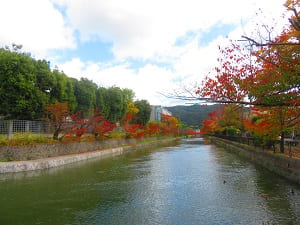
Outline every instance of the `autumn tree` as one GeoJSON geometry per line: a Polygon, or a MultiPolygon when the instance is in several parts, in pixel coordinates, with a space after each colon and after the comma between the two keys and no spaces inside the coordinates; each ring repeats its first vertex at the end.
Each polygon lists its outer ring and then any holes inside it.
{"type": "Polygon", "coordinates": [[[151,136],[155,136],[159,135],[160,131],[160,123],[156,121],[152,121],[148,123],[146,127],[146,134],[151,137],[151,136]]]}
{"type": "Polygon", "coordinates": [[[223,116],[224,112],[224,110],[216,110],[208,114],[209,118],[210,119],[203,120],[201,129],[201,133],[204,134],[215,134],[221,132],[222,130],[218,123],[219,119],[223,116]]]}
{"type": "Polygon", "coordinates": [[[124,119],[123,119],[121,124],[126,134],[125,138],[139,138],[143,136],[144,136],[145,132],[145,128],[142,124],[138,124],[133,121],[136,121],[136,114],[133,112],[129,112],[127,113],[126,114],[124,119]]]}
{"type": "Polygon", "coordinates": [[[229,47],[220,50],[221,56],[219,60],[220,66],[215,68],[215,76],[206,78],[203,83],[203,86],[196,91],[199,97],[215,102],[241,104],[259,107],[264,111],[268,111],[273,121],[277,121],[277,130],[281,137],[280,150],[284,153],[284,135],[287,130],[299,125],[300,121],[300,115],[299,111],[300,101],[300,67],[299,56],[300,44],[299,39],[300,35],[299,24],[299,15],[297,11],[299,4],[299,0],[292,1],[288,0],[285,5],[290,10],[295,13],[290,19],[291,24],[283,29],[281,33],[273,39],[269,39],[265,42],[259,42],[245,36],[243,36],[251,47],[250,51],[234,43],[229,47]]]}
{"type": "Polygon", "coordinates": [[[68,106],[67,103],[62,103],[56,102],[58,103],[48,105],[46,108],[46,115],[44,118],[45,121],[49,122],[50,125],[53,130],[53,139],[57,139],[56,140],[59,138],[59,134],[66,129],[69,122],[68,121],[68,117],[70,117],[70,113],[71,114],[68,106]]]}
{"type": "Polygon", "coordinates": [[[231,136],[235,136],[240,135],[244,132],[243,120],[244,108],[238,105],[233,104],[229,104],[224,107],[224,110],[221,116],[218,120],[217,122],[219,126],[223,133],[224,134],[231,136]]]}
{"type": "Polygon", "coordinates": [[[264,144],[269,143],[267,142],[272,141],[276,140],[280,132],[280,127],[279,123],[276,122],[278,121],[274,121],[272,116],[269,111],[263,111],[259,108],[253,108],[254,111],[251,118],[248,119],[250,120],[244,120],[243,122],[246,128],[254,137],[258,137],[264,144]]]}
{"type": "Polygon", "coordinates": [[[178,135],[178,126],[179,122],[177,118],[173,116],[162,114],[161,121],[161,125],[160,127],[162,135],[174,135],[174,136],[178,135]]]}

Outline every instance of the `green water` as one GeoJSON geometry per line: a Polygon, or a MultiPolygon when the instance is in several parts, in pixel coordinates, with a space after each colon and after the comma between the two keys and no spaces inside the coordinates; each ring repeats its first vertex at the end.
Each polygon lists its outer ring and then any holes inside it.
{"type": "Polygon", "coordinates": [[[35,172],[4,175],[0,175],[0,225],[21,225],[45,224],[49,225],[72,224],[131,224],[267,224],[300,224],[300,187],[285,180],[228,152],[205,143],[202,139],[184,140],[177,146],[143,150],[105,159],[74,164],[61,168],[35,172]]]}

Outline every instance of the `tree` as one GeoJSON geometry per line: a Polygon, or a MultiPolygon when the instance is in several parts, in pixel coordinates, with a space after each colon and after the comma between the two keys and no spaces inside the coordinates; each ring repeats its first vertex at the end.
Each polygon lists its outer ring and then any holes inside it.
{"type": "Polygon", "coordinates": [[[119,87],[111,87],[102,92],[103,93],[104,107],[102,111],[103,112],[103,116],[108,120],[114,123],[121,121],[124,117],[126,113],[127,109],[128,106],[124,95],[122,91],[119,87]]]}
{"type": "Polygon", "coordinates": [[[168,115],[162,114],[161,125],[161,133],[164,135],[178,135],[178,126],[179,122],[177,118],[168,115]]]}
{"type": "Polygon", "coordinates": [[[132,101],[133,103],[134,96],[135,98],[135,93],[130,89],[124,88],[126,89],[122,89],[123,97],[124,95],[124,100],[127,104],[128,106],[132,101]]]}
{"type": "Polygon", "coordinates": [[[67,118],[70,117],[71,112],[70,111],[67,104],[66,103],[62,103],[56,102],[58,103],[48,105],[46,108],[46,117],[43,119],[45,120],[50,123],[50,124],[54,131],[53,132],[53,139],[57,139],[56,140],[59,138],[59,134],[67,128],[68,122],[67,118]]]}
{"type": "Polygon", "coordinates": [[[88,116],[90,110],[94,110],[96,107],[96,99],[97,85],[90,80],[89,80],[85,78],[81,78],[80,81],[74,80],[73,81],[74,88],[74,92],[76,99],[77,104],[76,111],[77,112],[82,112],[84,116],[88,116]]]}
{"type": "Polygon", "coordinates": [[[221,129],[218,123],[218,121],[223,114],[223,112],[213,111],[213,112],[208,114],[209,118],[210,119],[207,119],[202,122],[201,133],[204,134],[213,134],[217,133],[221,131],[221,129]]]}
{"type": "Polygon", "coordinates": [[[134,103],[138,110],[138,111],[136,115],[137,116],[136,123],[144,125],[146,125],[150,118],[151,111],[151,107],[148,101],[146,100],[137,100],[139,101],[135,101],[134,103]]]}
{"type": "Polygon", "coordinates": [[[133,112],[127,112],[125,116],[121,123],[122,127],[124,130],[126,134],[125,138],[139,138],[143,136],[144,136],[145,132],[145,128],[143,125],[134,123],[134,122],[136,119],[136,114],[133,112]]]}
{"type": "Polygon", "coordinates": [[[7,118],[14,119],[36,119],[42,116],[44,107],[43,106],[44,101],[46,101],[46,94],[43,90],[38,88],[37,84],[38,84],[36,71],[37,71],[36,65],[34,60],[28,54],[16,52],[20,49],[15,47],[15,51],[11,51],[7,49],[0,48],[0,114],[7,118]]]}
{"type": "Polygon", "coordinates": [[[72,80],[63,73],[56,69],[52,71],[53,79],[53,84],[50,92],[51,98],[51,103],[53,104],[58,101],[59,102],[67,102],[69,107],[71,111],[74,111],[77,105],[76,100],[74,93],[74,90],[72,80]]]}
{"type": "Polygon", "coordinates": [[[152,121],[148,123],[146,127],[146,134],[149,136],[154,136],[159,135],[160,131],[160,123],[156,121],[152,121]]]}
{"type": "Polygon", "coordinates": [[[300,0],[287,0],[285,6],[295,14],[290,19],[291,24],[283,29],[281,33],[272,40],[268,38],[265,43],[256,41],[248,37],[243,36],[249,43],[252,51],[246,54],[240,46],[235,44],[221,51],[222,56],[219,60],[221,63],[220,67],[216,67],[216,74],[215,78],[207,78],[197,92],[201,98],[206,98],[216,102],[243,104],[261,107],[261,111],[268,111],[268,119],[264,119],[265,123],[274,124],[281,137],[280,151],[284,153],[284,135],[289,129],[294,128],[300,124],[300,114],[299,110],[300,104],[300,43],[299,14],[296,9],[299,5],[300,0]]]}
{"type": "Polygon", "coordinates": [[[103,87],[99,87],[96,92],[96,109],[104,115],[108,115],[108,107],[105,103],[105,101],[106,89],[103,87]]]}
{"type": "Polygon", "coordinates": [[[116,128],[117,126],[113,123],[105,119],[103,116],[99,115],[93,118],[93,133],[95,137],[102,140],[103,138],[104,140],[105,134],[106,134],[116,128]]]}
{"type": "Polygon", "coordinates": [[[234,136],[239,135],[244,131],[243,120],[243,108],[237,105],[231,104],[229,104],[224,107],[224,110],[221,117],[219,118],[217,123],[225,135],[234,136]]]}
{"type": "MultiPolygon", "coordinates": [[[[54,85],[55,79],[55,78],[52,72],[51,71],[49,64],[50,63],[45,60],[33,60],[33,61],[35,68],[36,79],[35,86],[49,98],[50,97],[50,93],[54,85]]],[[[49,100],[48,98],[47,101],[49,100]]]]}

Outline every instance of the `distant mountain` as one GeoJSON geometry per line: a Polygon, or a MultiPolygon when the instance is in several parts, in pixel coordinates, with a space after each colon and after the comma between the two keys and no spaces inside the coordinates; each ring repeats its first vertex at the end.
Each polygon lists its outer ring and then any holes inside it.
{"type": "Polygon", "coordinates": [[[209,118],[207,114],[214,111],[218,108],[222,107],[224,106],[219,104],[209,105],[204,105],[194,104],[196,105],[186,106],[181,105],[177,106],[169,107],[163,107],[165,108],[171,112],[173,116],[177,117],[182,122],[190,126],[200,127],[202,123],[202,121],[209,118]]]}

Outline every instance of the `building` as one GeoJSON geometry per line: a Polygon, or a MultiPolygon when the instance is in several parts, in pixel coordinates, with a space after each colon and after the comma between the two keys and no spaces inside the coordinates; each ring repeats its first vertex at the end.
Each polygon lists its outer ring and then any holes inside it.
{"type": "Polygon", "coordinates": [[[162,114],[170,116],[172,116],[172,113],[166,109],[164,108],[162,108],[162,114]]]}
{"type": "Polygon", "coordinates": [[[150,122],[151,121],[156,121],[160,122],[161,120],[161,116],[162,114],[172,116],[172,113],[166,109],[165,110],[162,106],[158,105],[154,105],[156,106],[151,106],[150,122]]]}

